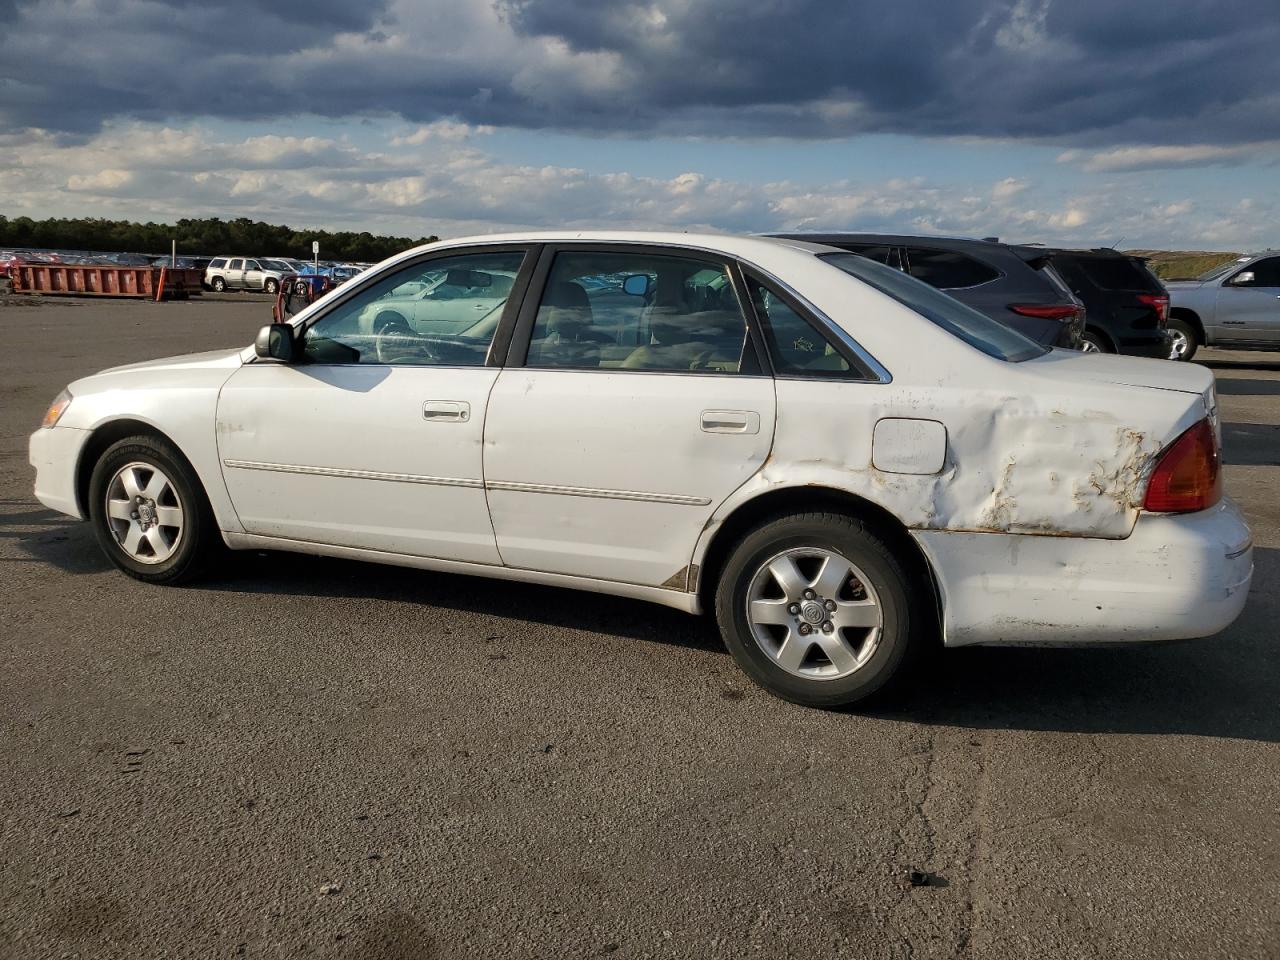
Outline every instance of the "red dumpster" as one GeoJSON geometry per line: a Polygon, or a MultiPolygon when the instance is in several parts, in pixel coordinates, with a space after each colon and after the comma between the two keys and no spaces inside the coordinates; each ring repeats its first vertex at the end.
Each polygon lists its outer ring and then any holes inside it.
{"type": "Polygon", "coordinates": [[[180,298],[201,293],[202,271],[195,269],[164,269],[162,282],[162,268],[94,265],[82,264],[30,263],[15,261],[10,268],[13,292],[40,295],[70,295],[124,297],[155,299],[180,298]]]}

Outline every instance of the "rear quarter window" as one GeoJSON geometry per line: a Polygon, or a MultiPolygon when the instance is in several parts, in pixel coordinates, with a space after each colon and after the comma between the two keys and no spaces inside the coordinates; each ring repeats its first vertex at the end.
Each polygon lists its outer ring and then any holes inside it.
{"type": "Polygon", "coordinates": [[[998,270],[974,258],[954,251],[907,247],[908,273],[936,288],[943,289],[961,289],[975,286],[995,280],[1001,275],[998,270]]]}
{"type": "Polygon", "coordinates": [[[1068,258],[1067,262],[1079,272],[1084,274],[1096,286],[1105,290],[1132,290],[1149,291],[1155,289],[1158,284],[1154,277],[1141,262],[1124,257],[1085,257],[1081,258],[1068,258]]]}
{"type": "Polygon", "coordinates": [[[227,261],[225,258],[219,258],[210,262],[208,266],[209,269],[220,269],[225,268],[227,261]]]}

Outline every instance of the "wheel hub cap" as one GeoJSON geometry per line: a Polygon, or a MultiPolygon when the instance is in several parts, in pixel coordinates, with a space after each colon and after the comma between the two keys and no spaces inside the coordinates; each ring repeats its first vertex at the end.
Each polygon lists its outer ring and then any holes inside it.
{"type": "Polygon", "coordinates": [[[815,600],[809,600],[804,602],[801,608],[801,615],[804,620],[812,625],[817,625],[822,623],[826,618],[826,610],[822,603],[815,600]]]}

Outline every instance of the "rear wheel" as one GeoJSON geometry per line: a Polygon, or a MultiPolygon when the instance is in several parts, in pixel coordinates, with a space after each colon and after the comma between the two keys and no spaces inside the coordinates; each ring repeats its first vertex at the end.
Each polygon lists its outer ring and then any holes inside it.
{"type": "Polygon", "coordinates": [[[210,285],[215,292],[224,292],[226,288],[226,282],[224,278],[220,277],[215,277],[210,285]]]}
{"type": "Polygon", "coordinates": [[[1191,324],[1179,317],[1169,319],[1167,329],[1170,347],[1169,359],[1176,361],[1188,361],[1193,358],[1199,346],[1199,340],[1197,332],[1191,324]]]}
{"type": "Polygon", "coordinates": [[[89,513],[99,545],[117,567],[134,578],[153,583],[174,584],[199,576],[222,542],[201,485],[190,466],[172,445],[157,437],[135,436],[120,441],[108,448],[94,467],[89,486],[89,513]]]}
{"type": "Polygon", "coordinates": [[[1109,342],[1106,338],[1094,331],[1087,331],[1081,335],[1080,351],[1087,353],[1111,353],[1113,351],[1109,342]]]}
{"type": "Polygon", "coordinates": [[[735,547],[723,569],[716,594],[717,619],[725,642],[744,673],[776,696],[803,705],[831,708],[862,701],[881,691],[903,673],[918,646],[910,604],[911,586],[903,567],[888,544],[856,518],[842,514],[814,513],[786,516],[755,529],[735,547]]]}

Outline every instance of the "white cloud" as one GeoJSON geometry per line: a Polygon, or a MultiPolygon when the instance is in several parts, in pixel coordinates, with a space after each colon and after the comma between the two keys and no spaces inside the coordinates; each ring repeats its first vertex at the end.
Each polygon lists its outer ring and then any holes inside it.
{"type": "Polygon", "coordinates": [[[1065,151],[1057,156],[1058,162],[1076,165],[1087,172],[1121,172],[1141,170],[1195,167],[1241,163],[1268,155],[1275,156],[1280,149],[1280,141],[1267,143],[1226,146],[1207,144],[1144,145],[1120,147],[1091,152],[1075,149],[1065,151]]]}
{"type": "Polygon", "coordinates": [[[1012,177],[1007,177],[996,182],[993,186],[991,191],[992,199],[998,202],[1008,201],[1027,190],[1030,185],[1030,180],[1012,177]]]}
{"type": "Polygon", "coordinates": [[[707,228],[740,232],[839,229],[942,233],[1093,246],[1123,238],[1131,245],[1242,248],[1267,242],[1280,210],[1280,199],[1216,204],[1117,182],[1066,197],[1053,186],[1021,177],[947,186],[921,177],[803,183],[787,180],[759,183],[715,177],[705,170],[689,169],[671,176],[645,176],[631,172],[594,172],[574,166],[514,164],[476,148],[468,136],[400,135],[360,148],[344,139],[267,134],[230,139],[197,126],[184,128],[138,123],[110,127],[82,143],[64,143],[41,130],[0,137],[0,187],[6,216],[96,216],[166,220],[199,216],[249,217],[293,224],[400,234],[453,236],[527,227],[707,228]]]}
{"type": "Polygon", "coordinates": [[[431,140],[451,142],[463,141],[475,136],[492,134],[495,128],[489,125],[474,125],[462,122],[442,119],[418,127],[409,134],[395,136],[390,141],[393,146],[421,145],[431,140]]]}

